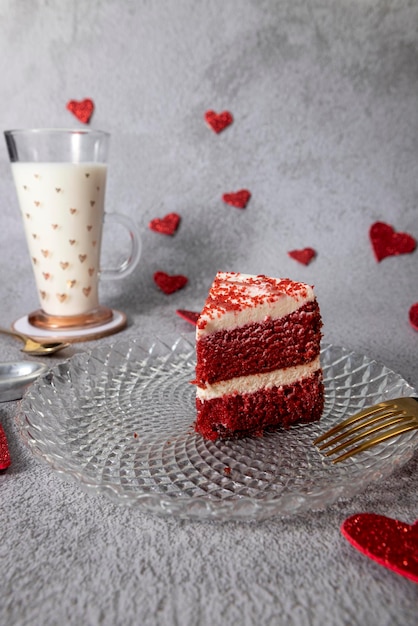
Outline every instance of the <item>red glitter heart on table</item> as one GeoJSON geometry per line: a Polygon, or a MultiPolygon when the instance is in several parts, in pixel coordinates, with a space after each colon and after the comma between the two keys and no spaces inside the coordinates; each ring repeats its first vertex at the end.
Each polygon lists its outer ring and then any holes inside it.
{"type": "Polygon", "coordinates": [[[181,217],[175,212],[167,214],[164,218],[155,218],[149,222],[149,228],[156,232],[167,235],[173,235],[176,231],[179,225],[181,217]]]}
{"type": "Polygon", "coordinates": [[[251,197],[251,192],[245,189],[242,189],[236,192],[227,193],[223,194],[222,198],[224,202],[228,204],[237,208],[241,208],[241,209],[245,208],[249,201],[251,197]]]}
{"type": "Polygon", "coordinates": [[[414,304],[410,307],[409,314],[409,320],[411,325],[414,329],[418,331],[418,302],[414,304]]]}
{"type": "Polygon", "coordinates": [[[11,465],[11,460],[7,441],[5,433],[2,426],[0,424],[0,470],[4,470],[11,465]]]}
{"type": "Polygon", "coordinates": [[[188,310],[176,310],[177,315],[178,315],[186,321],[196,326],[200,314],[201,313],[188,310]]]}
{"type": "Polygon", "coordinates": [[[307,265],[315,258],[316,254],[314,249],[309,247],[305,247],[307,248],[297,250],[293,250],[288,252],[288,256],[305,265],[307,265]]]}
{"type": "Polygon", "coordinates": [[[376,222],[371,227],[369,233],[370,239],[376,259],[379,262],[386,257],[391,256],[410,253],[414,251],[416,247],[416,240],[409,234],[401,232],[396,232],[392,226],[383,222],[376,222]]]}
{"type": "Polygon", "coordinates": [[[411,525],[402,522],[385,516],[369,513],[361,513],[352,516],[343,522],[341,529],[343,536],[358,550],[378,563],[418,583],[418,521],[411,525]]]}
{"type": "Polygon", "coordinates": [[[81,101],[71,100],[67,103],[66,108],[78,118],[82,123],[87,124],[92,116],[94,109],[94,104],[92,100],[88,98],[81,101]]]}
{"type": "Polygon", "coordinates": [[[224,111],[220,113],[216,113],[216,112],[212,110],[208,110],[205,114],[205,120],[208,125],[214,132],[218,134],[222,131],[233,122],[233,118],[232,114],[228,111],[224,111]]]}
{"type": "Polygon", "coordinates": [[[166,294],[171,294],[178,290],[182,288],[187,284],[188,280],[187,276],[181,275],[170,275],[166,273],[161,271],[154,272],[154,281],[159,288],[166,294]]]}

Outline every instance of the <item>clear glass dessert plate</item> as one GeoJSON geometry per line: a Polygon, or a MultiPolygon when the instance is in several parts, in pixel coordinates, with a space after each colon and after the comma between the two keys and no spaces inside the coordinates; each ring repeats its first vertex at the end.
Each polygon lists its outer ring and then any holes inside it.
{"type": "Polygon", "coordinates": [[[193,377],[195,362],[194,338],[180,337],[173,343],[157,339],[124,341],[75,356],[50,370],[31,386],[24,396],[16,419],[22,437],[31,450],[60,474],[75,481],[88,491],[106,495],[115,503],[138,506],[148,512],[185,518],[229,520],[260,520],[275,515],[288,515],[326,507],[341,497],[348,498],[364,489],[370,483],[388,476],[395,468],[409,460],[418,444],[418,431],[408,433],[334,466],[312,444],[315,437],[345,417],[375,402],[395,397],[416,395],[416,391],[398,375],[381,364],[337,346],[323,345],[322,356],[326,393],[325,410],[320,422],[238,440],[209,442],[194,432],[193,423],[195,418],[193,377]]]}

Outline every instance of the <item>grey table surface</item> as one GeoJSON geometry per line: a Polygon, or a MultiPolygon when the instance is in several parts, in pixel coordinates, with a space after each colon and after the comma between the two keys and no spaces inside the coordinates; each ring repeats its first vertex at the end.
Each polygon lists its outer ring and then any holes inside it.
{"type": "MultiPolygon", "coordinates": [[[[70,99],[93,98],[96,108],[89,125],[112,133],[107,207],[134,217],[143,234],[142,262],[126,281],[101,284],[101,302],[126,312],[129,326],[117,336],[75,345],[47,362],[52,365],[76,353],[121,339],[193,331],[175,312],[177,308],[199,310],[217,269],[286,276],[314,284],[324,319],[324,339],[383,362],[418,388],[418,333],[408,324],[408,308],[418,300],[417,252],[375,262],[367,233],[372,222],[382,221],[418,237],[418,35],[418,4],[409,0],[240,0],[221,1],[83,0],[0,0],[1,127],[82,127],[65,106],[70,99]],[[189,277],[188,287],[167,297],[152,282],[156,269],[189,277]],[[173,238],[149,231],[149,220],[175,211],[182,215],[181,227],[173,238]],[[202,117],[208,109],[232,111],[235,123],[218,136],[207,128],[202,117]],[[245,211],[224,205],[221,194],[241,188],[251,189],[252,197],[245,211]],[[288,249],[315,247],[318,257],[306,268],[288,257],[288,249]]],[[[412,523],[418,516],[418,454],[383,482],[376,482],[350,500],[342,499],[326,509],[249,524],[188,521],[149,515],[136,508],[117,506],[103,496],[86,494],[78,485],[66,482],[24,446],[15,424],[18,402],[0,404],[0,420],[9,440],[13,465],[0,476],[0,623],[12,625],[94,624],[160,624],[411,625],[417,622],[418,586],[357,553],[342,537],[338,527],[350,514],[371,511],[412,523]]],[[[39,307],[5,146],[0,151],[0,319],[3,326],[39,307]]],[[[17,341],[2,335],[0,361],[22,359],[17,341]]],[[[115,238],[107,235],[104,254],[113,262],[115,238]]]]}

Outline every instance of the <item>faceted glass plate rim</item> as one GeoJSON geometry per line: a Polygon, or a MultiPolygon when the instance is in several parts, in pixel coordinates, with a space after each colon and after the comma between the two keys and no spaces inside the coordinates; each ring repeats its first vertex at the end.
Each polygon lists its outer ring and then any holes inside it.
{"type": "MultiPolygon", "coordinates": [[[[127,492],[119,484],[90,472],[73,459],[56,450],[62,430],[54,410],[54,402],[64,402],[63,397],[73,384],[72,376],[81,371],[93,389],[99,378],[105,376],[111,379],[115,372],[122,372],[122,376],[134,378],[160,366],[161,362],[170,363],[187,353],[187,359],[180,364],[180,368],[188,367],[193,376],[194,339],[182,334],[173,341],[157,338],[140,338],[116,342],[73,357],[53,368],[29,388],[22,401],[16,419],[20,433],[26,445],[58,474],[77,483],[90,493],[104,494],[115,503],[141,507],[145,512],[191,519],[238,520],[249,521],[265,519],[275,515],[290,515],[309,510],[323,509],[340,498],[346,499],[365,489],[368,484],[386,477],[411,458],[418,443],[416,430],[392,441],[397,445],[386,446],[382,458],[371,456],[374,465],[365,467],[356,459],[353,466],[354,480],[349,473],[339,478],[338,470],[322,457],[325,480],[301,490],[293,489],[277,494],[266,491],[254,497],[237,495],[230,499],[219,500],[210,493],[192,496],[136,490],[127,492]],[[139,363],[136,356],[130,360],[136,349],[144,358],[139,363]],[[35,407],[40,403],[50,409],[42,412],[35,407]],[[55,384],[63,378],[61,386],[55,384]]],[[[380,388],[367,395],[362,394],[358,407],[372,403],[402,395],[409,396],[418,394],[402,377],[376,361],[342,347],[323,343],[321,353],[324,368],[326,395],[331,396],[326,387],[331,375],[333,382],[352,377],[350,369],[358,368],[368,391],[371,384],[380,380],[380,388]],[[371,370],[374,380],[367,380],[371,370]]],[[[297,434],[297,438],[312,425],[302,425],[297,434]]],[[[339,422],[345,417],[344,407],[340,408],[339,422]]],[[[336,411],[335,397],[332,397],[334,404],[328,411],[336,411]]],[[[75,419],[69,409],[69,425],[75,419]]],[[[337,382],[337,388],[345,390],[344,384],[337,382]]],[[[323,424],[321,431],[327,430],[328,425],[323,424]]]]}

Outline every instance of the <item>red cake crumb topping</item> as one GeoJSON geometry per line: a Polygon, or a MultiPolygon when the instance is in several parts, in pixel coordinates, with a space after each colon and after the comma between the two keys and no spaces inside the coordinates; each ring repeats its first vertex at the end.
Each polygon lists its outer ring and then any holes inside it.
{"type": "Polygon", "coordinates": [[[248,308],[252,308],[269,302],[273,303],[283,296],[288,296],[298,300],[308,296],[305,284],[286,279],[279,280],[262,275],[244,277],[244,281],[238,279],[244,275],[237,273],[229,273],[226,281],[223,273],[217,273],[207,300],[203,309],[201,318],[198,322],[198,328],[203,329],[208,322],[204,319],[205,315],[212,320],[228,311],[242,311],[248,308]]]}

